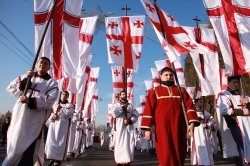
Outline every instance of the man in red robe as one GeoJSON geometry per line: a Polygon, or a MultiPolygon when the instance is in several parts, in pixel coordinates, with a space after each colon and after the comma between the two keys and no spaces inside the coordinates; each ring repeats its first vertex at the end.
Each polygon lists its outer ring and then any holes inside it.
{"type": "Polygon", "coordinates": [[[184,88],[181,89],[184,102],[189,125],[187,128],[186,124],[185,119],[182,109],[181,100],[179,92],[177,86],[174,85],[173,70],[170,68],[166,67],[161,70],[161,85],[152,89],[148,91],[148,95],[146,101],[145,108],[142,121],[141,128],[145,130],[145,136],[147,140],[151,140],[151,133],[150,129],[153,124],[155,125],[156,141],[156,146],[158,161],[161,166],[169,166],[184,165],[186,155],[187,151],[187,138],[186,134],[188,130],[191,136],[193,135],[194,127],[199,125],[199,120],[196,113],[192,100],[184,88]]]}

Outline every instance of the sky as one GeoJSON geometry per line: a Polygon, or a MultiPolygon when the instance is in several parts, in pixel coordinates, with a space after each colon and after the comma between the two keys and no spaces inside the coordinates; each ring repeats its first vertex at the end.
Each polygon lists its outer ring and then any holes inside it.
{"type": "MultiPolygon", "coordinates": [[[[0,82],[0,113],[4,113],[9,110],[11,111],[17,99],[9,94],[6,89],[10,82],[18,76],[26,73],[32,66],[34,55],[34,20],[33,16],[34,12],[34,0],[0,0],[0,21],[18,38],[19,42],[0,24],[0,54],[1,58],[0,63],[0,73],[1,77],[0,82]],[[21,43],[32,53],[30,53],[19,43],[21,43]]],[[[102,124],[106,124],[107,120],[108,104],[112,102],[112,78],[110,65],[108,63],[108,59],[105,32],[103,31],[99,31],[93,40],[91,51],[94,55],[92,59],[92,63],[90,67],[100,67],[100,72],[96,88],[99,88],[99,98],[103,99],[98,103],[99,112],[96,119],[96,125],[102,124]]],[[[135,101],[135,107],[138,107],[140,103],[139,99],[139,95],[145,95],[146,87],[145,89],[144,80],[152,79],[150,69],[151,67],[156,68],[154,62],[154,61],[167,59],[161,46],[155,42],[157,39],[154,32],[151,32],[150,29],[145,29],[144,43],[142,47],[142,52],[138,72],[134,74],[133,78],[135,86],[135,91],[134,95],[135,101]]],[[[196,22],[193,20],[197,15],[200,20],[200,24],[208,24],[208,18],[202,0],[157,0],[157,5],[166,12],[172,15],[177,20],[180,25],[196,27],[196,22]]],[[[124,16],[125,12],[120,9],[126,6],[132,9],[128,11],[127,10],[128,16],[137,15],[145,15],[146,13],[140,1],[141,0],[85,0],[83,3],[83,7],[86,13],[90,12],[94,5],[97,4],[101,7],[103,13],[108,12],[114,12],[114,16],[124,16]]],[[[185,55],[183,55],[181,60],[184,60],[185,55]]]]}

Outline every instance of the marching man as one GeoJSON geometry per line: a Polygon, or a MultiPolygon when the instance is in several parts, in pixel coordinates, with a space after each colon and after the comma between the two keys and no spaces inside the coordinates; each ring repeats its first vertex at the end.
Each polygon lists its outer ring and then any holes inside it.
{"type": "Polygon", "coordinates": [[[210,113],[205,110],[202,110],[203,103],[201,98],[199,98],[195,100],[195,104],[196,110],[197,115],[200,119],[201,124],[197,127],[194,130],[194,135],[195,136],[191,137],[191,164],[194,165],[214,165],[213,155],[213,151],[210,140],[210,134],[211,134],[210,130],[214,130],[213,123],[213,118],[210,113]]]}
{"type": "Polygon", "coordinates": [[[27,71],[27,74],[18,77],[13,81],[10,84],[7,88],[8,92],[18,98],[17,102],[14,106],[12,116],[12,120],[9,127],[7,135],[8,140],[7,143],[7,155],[2,165],[4,166],[25,165],[33,165],[39,162],[43,164],[44,158],[44,143],[42,139],[43,137],[43,127],[48,118],[51,113],[50,109],[56,99],[58,95],[58,83],[47,73],[50,69],[50,60],[45,57],[41,57],[37,62],[36,66],[37,72],[35,72],[32,70],[27,71]],[[29,75],[31,77],[31,81],[28,85],[27,95],[24,96],[23,92],[29,75]],[[34,147],[41,147],[37,148],[34,147]]]}
{"type": "Polygon", "coordinates": [[[116,138],[114,154],[115,162],[118,165],[130,165],[130,164],[134,159],[134,124],[137,122],[139,114],[137,110],[135,109],[134,108],[132,104],[128,103],[127,99],[126,98],[126,92],[121,90],[120,95],[120,101],[116,104],[112,113],[113,117],[116,118],[116,122],[115,126],[116,130],[116,138]]]}
{"type": "Polygon", "coordinates": [[[52,113],[51,118],[50,116],[51,122],[49,126],[45,149],[46,158],[50,160],[51,160],[49,166],[52,166],[52,164],[60,166],[62,164],[60,163],[66,159],[69,130],[70,123],[74,112],[74,105],[68,102],[69,95],[69,91],[63,91],[61,94],[60,98],[60,102],[54,104],[53,109],[54,113],[52,113]]]}

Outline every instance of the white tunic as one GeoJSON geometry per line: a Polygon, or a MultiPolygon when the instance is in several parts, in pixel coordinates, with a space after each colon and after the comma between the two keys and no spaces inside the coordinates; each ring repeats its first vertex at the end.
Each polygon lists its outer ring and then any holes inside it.
{"type": "Polygon", "coordinates": [[[79,114],[75,112],[73,115],[73,117],[71,121],[70,128],[70,130],[68,142],[68,147],[67,151],[68,153],[72,153],[73,149],[74,141],[75,137],[76,129],[77,122],[79,118],[79,114]]]}
{"type": "Polygon", "coordinates": [[[110,141],[109,144],[109,150],[113,150],[111,149],[114,148],[115,142],[115,132],[114,128],[112,128],[110,133],[109,134],[110,141]]]}
{"type": "MultiPolygon", "coordinates": [[[[211,147],[209,135],[211,124],[213,123],[213,119],[210,113],[205,110],[204,110],[204,116],[205,120],[201,120],[201,124],[194,129],[194,135],[195,136],[191,137],[191,164],[194,165],[214,165],[213,156],[212,145],[211,147]],[[208,127],[208,129],[203,128],[202,123],[206,123],[208,127]]],[[[197,112],[198,117],[202,117],[201,116],[203,113],[203,112],[197,112]]]]}
{"type": "Polygon", "coordinates": [[[137,110],[135,109],[134,108],[132,104],[129,104],[127,110],[127,118],[131,120],[134,123],[131,125],[125,125],[124,123],[125,115],[123,112],[122,105],[121,107],[120,103],[116,103],[114,108],[112,112],[112,116],[117,119],[116,120],[116,140],[115,145],[114,156],[116,164],[126,164],[131,163],[134,159],[134,124],[137,122],[139,114],[137,110]]]}
{"type": "MultiPolygon", "coordinates": [[[[221,115],[233,115],[233,110],[236,109],[242,109],[242,105],[241,100],[242,102],[242,97],[239,93],[239,95],[233,95],[227,90],[226,90],[222,92],[221,93],[218,99],[218,107],[219,105],[221,115]]],[[[235,116],[238,126],[240,130],[243,142],[244,154],[245,157],[244,158],[245,161],[250,162],[250,120],[250,116],[235,116]]],[[[236,149],[235,149],[236,151],[238,150],[236,149]]]]}
{"type": "Polygon", "coordinates": [[[100,135],[101,139],[101,146],[104,144],[105,140],[105,132],[103,130],[100,135]]]}
{"type": "Polygon", "coordinates": [[[75,134],[74,144],[73,146],[72,153],[73,153],[77,155],[79,155],[83,144],[83,132],[85,129],[85,122],[83,121],[81,121],[81,124],[78,120],[75,134]]]}
{"type": "Polygon", "coordinates": [[[92,139],[93,125],[94,124],[90,123],[86,125],[86,147],[88,147],[92,145],[91,142],[92,139]]]}
{"type": "MultiPolygon", "coordinates": [[[[18,99],[13,109],[12,115],[12,119],[7,135],[8,140],[7,143],[7,155],[2,165],[5,166],[13,166],[18,164],[24,152],[39,135],[42,129],[44,124],[48,118],[51,113],[51,106],[55,101],[58,95],[57,83],[54,79],[50,78],[45,79],[38,76],[34,76],[31,80],[32,84],[28,91],[26,96],[34,98],[36,109],[30,109],[26,104],[22,104],[18,99]]],[[[7,88],[7,91],[13,95],[18,98],[22,95],[23,91],[19,90],[20,83],[27,75],[23,75],[13,80],[7,88]]],[[[36,148],[33,157],[33,161],[42,165],[44,161],[44,149],[43,140],[39,139],[36,144],[36,148]]]]}
{"type": "MultiPolygon", "coordinates": [[[[50,160],[64,161],[66,157],[67,151],[67,145],[68,141],[69,131],[70,122],[74,112],[74,106],[70,103],[60,103],[61,108],[57,115],[58,115],[58,118],[54,121],[51,122],[49,126],[48,133],[46,141],[45,150],[46,158],[50,160]]],[[[57,105],[58,103],[56,102],[53,107],[54,113],[52,113],[50,119],[51,119],[53,115],[57,112],[57,105]]]]}

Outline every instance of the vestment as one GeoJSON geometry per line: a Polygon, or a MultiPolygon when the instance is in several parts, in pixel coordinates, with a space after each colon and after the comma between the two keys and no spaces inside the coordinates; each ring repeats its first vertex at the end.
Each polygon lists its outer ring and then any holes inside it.
{"type": "MultiPolygon", "coordinates": [[[[160,165],[183,165],[185,161],[187,145],[187,141],[186,137],[187,129],[181,105],[180,95],[176,86],[174,85],[169,87],[164,85],[161,85],[148,91],[148,94],[146,98],[145,108],[142,121],[141,129],[146,129],[150,130],[152,125],[155,124],[156,144],[156,149],[157,153],[158,161],[160,165]]],[[[192,100],[184,88],[182,88],[182,93],[187,113],[188,123],[194,122],[196,125],[200,123],[199,122],[192,100]]]]}
{"type": "Polygon", "coordinates": [[[115,137],[116,138],[115,145],[114,156],[116,164],[127,164],[131,163],[134,159],[134,123],[136,123],[138,119],[139,114],[137,110],[135,109],[134,108],[132,104],[129,104],[127,108],[127,119],[131,121],[131,124],[124,125],[124,121],[125,117],[124,108],[120,103],[116,103],[114,108],[112,112],[113,117],[116,118],[116,122],[115,127],[116,128],[115,137]]]}
{"type": "MultiPolygon", "coordinates": [[[[22,104],[19,99],[14,106],[12,114],[12,119],[7,135],[8,139],[7,144],[7,155],[2,165],[5,166],[10,166],[17,165],[22,157],[26,149],[33,143],[33,163],[38,163],[43,166],[44,156],[44,143],[42,139],[43,131],[42,133],[43,126],[46,121],[51,113],[51,107],[57,98],[58,94],[57,82],[47,74],[40,76],[36,73],[31,79],[31,84],[28,90],[26,95],[29,99],[29,104],[22,104]]],[[[7,89],[11,94],[18,98],[22,95],[25,85],[26,75],[22,75],[24,76],[20,76],[11,82],[7,89]]]]}

